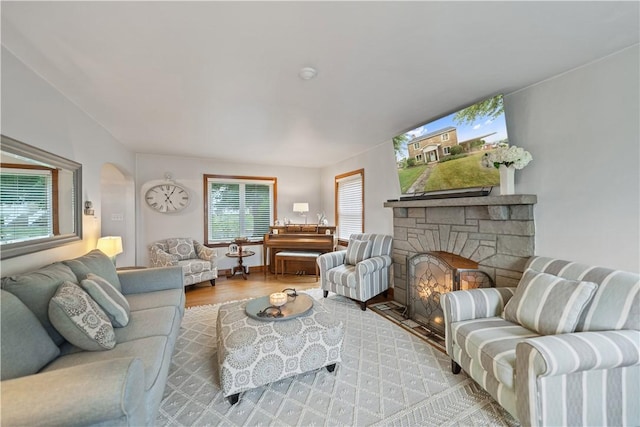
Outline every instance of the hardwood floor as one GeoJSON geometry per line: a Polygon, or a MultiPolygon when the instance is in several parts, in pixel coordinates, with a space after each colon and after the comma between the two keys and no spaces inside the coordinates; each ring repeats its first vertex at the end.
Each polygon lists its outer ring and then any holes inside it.
{"type": "Polygon", "coordinates": [[[211,286],[209,282],[203,282],[186,288],[186,307],[210,304],[216,304],[225,302],[265,296],[275,292],[279,292],[286,288],[294,288],[297,290],[303,290],[319,287],[319,279],[316,283],[314,276],[303,276],[287,275],[282,278],[269,274],[265,278],[262,272],[256,272],[248,275],[245,281],[240,274],[228,279],[223,275],[216,280],[216,286],[211,286]]]}
{"type": "MultiPolygon", "coordinates": [[[[261,271],[250,273],[245,281],[240,274],[228,279],[223,275],[216,280],[216,286],[211,286],[209,282],[203,282],[186,288],[186,308],[200,305],[215,304],[231,301],[261,297],[275,292],[279,292],[286,288],[293,288],[300,290],[316,288],[320,287],[320,281],[315,281],[314,276],[306,276],[286,275],[282,277],[269,274],[265,277],[261,271]]],[[[385,301],[384,297],[380,296],[371,301],[385,301]]],[[[387,298],[392,300],[392,291],[387,298]]]]}

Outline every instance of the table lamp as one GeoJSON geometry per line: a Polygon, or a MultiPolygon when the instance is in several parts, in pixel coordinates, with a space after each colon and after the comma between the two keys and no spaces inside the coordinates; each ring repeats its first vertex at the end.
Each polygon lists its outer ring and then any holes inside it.
{"type": "Polygon", "coordinates": [[[293,206],[293,212],[297,212],[298,213],[305,218],[305,224],[307,224],[307,218],[306,214],[309,210],[309,204],[307,203],[294,203],[293,206]]]}
{"type": "Polygon", "coordinates": [[[112,261],[115,266],[116,262],[116,255],[117,255],[123,252],[122,239],[120,236],[106,236],[98,239],[97,246],[96,248],[106,254],[112,261]]]}

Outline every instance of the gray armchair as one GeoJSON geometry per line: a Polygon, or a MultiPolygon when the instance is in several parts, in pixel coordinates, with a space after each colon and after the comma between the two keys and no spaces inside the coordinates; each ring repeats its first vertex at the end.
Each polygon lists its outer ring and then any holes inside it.
{"type": "Polygon", "coordinates": [[[349,246],[347,250],[331,252],[320,255],[317,260],[320,272],[321,287],[324,292],[324,297],[327,297],[329,291],[345,296],[360,302],[362,311],[366,310],[367,301],[380,293],[386,294],[389,286],[390,267],[392,263],[391,255],[393,236],[378,234],[354,234],[350,236],[349,246]]]}
{"type": "Polygon", "coordinates": [[[215,249],[209,248],[195,240],[190,238],[170,238],[152,243],[148,247],[151,267],[181,266],[184,274],[184,286],[187,286],[206,281],[210,281],[211,285],[215,287],[215,280],[218,276],[217,269],[217,253],[215,249]]]}

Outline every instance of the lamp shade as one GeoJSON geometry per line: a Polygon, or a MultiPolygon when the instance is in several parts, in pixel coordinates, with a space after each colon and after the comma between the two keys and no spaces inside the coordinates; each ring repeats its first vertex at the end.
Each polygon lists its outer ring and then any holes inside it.
{"type": "Polygon", "coordinates": [[[305,213],[309,211],[309,204],[307,203],[294,203],[293,208],[293,212],[305,213]]]}
{"type": "Polygon", "coordinates": [[[97,248],[108,256],[113,257],[123,252],[122,239],[120,236],[106,236],[98,239],[97,248]]]}

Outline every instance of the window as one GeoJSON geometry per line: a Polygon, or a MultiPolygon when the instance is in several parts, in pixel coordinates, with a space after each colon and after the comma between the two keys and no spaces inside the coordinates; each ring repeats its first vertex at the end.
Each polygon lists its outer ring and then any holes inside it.
{"type": "Polygon", "coordinates": [[[30,240],[48,238],[58,234],[57,201],[53,195],[58,193],[53,183],[57,181],[57,170],[45,167],[15,164],[3,164],[0,175],[0,219],[2,226],[0,236],[0,245],[30,240]]]}
{"type": "Polygon", "coordinates": [[[343,244],[347,242],[351,234],[364,232],[364,169],[349,172],[335,177],[335,200],[337,235],[339,242],[343,244]]]}
{"type": "Polygon", "coordinates": [[[447,147],[443,147],[443,152],[445,155],[449,155],[450,153],[450,147],[446,146],[447,147]]]}
{"type": "Polygon", "coordinates": [[[415,157],[415,158],[417,162],[422,162],[423,160],[423,154],[420,154],[415,157]]]}
{"type": "Polygon", "coordinates": [[[244,177],[213,175],[204,175],[205,197],[205,243],[210,245],[221,244],[227,244],[237,237],[246,237],[252,241],[262,240],[264,235],[269,232],[269,228],[276,216],[275,212],[277,188],[277,180],[273,177],[244,177]]]}
{"type": "Polygon", "coordinates": [[[420,144],[421,143],[417,142],[413,144],[415,150],[416,149],[420,149],[420,144]]]}
{"type": "Polygon", "coordinates": [[[449,139],[449,133],[443,133],[441,136],[441,141],[448,141],[449,139]]]}

